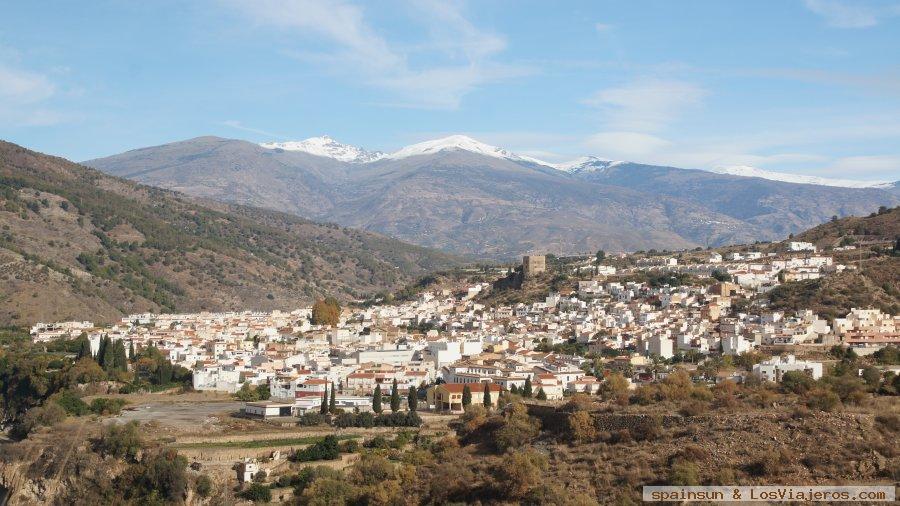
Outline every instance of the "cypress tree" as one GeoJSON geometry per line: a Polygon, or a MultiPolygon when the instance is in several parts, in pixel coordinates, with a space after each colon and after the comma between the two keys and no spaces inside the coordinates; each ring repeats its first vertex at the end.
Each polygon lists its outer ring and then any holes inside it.
{"type": "Polygon", "coordinates": [[[519,392],[519,390],[516,384],[512,384],[509,391],[513,394],[518,394],[519,392]]]}
{"type": "Polygon", "coordinates": [[[329,402],[329,413],[336,413],[336,391],[335,386],[333,381],[331,384],[331,392],[329,402]]]}
{"type": "Polygon", "coordinates": [[[93,359],[93,356],[91,352],[89,339],[84,336],[79,339],[81,340],[78,355],[78,359],[86,358],[93,359]]]}
{"type": "Polygon", "coordinates": [[[394,379],[392,386],[390,400],[390,407],[392,412],[398,412],[401,406],[401,399],[399,394],[398,387],[396,379],[394,379]]]}
{"type": "Polygon", "coordinates": [[[464,408],[468,407],[471,403],[472,397],[471,391],[468,385],[465,385],[463,390],[462,397],[462,404],[464,408]]]}
{"type": "Polygon", "coordinates": [[[415,388],[411,386],[409,388],[407,401],[408,403],[408,407],[409,411],[414,412],[417,410],[418,396],[415,388]]]}
{"type": "Polygon", "coordinates": [[[484,383],[483,400],[483,404],[486,408],[490,408],[492,403],[491,395],[490,390],[490,383],[486,382],[484,383]]]}
{"type": "Polygon", "coordinates": [[[382,402],[381,394],[381,390],[380,385],[376,385],[373,395],[373,411],[379,415],[382,411],[381,400],[382,402]]]}
{"type": "Polygon", "coordinates": [[[132,361],[136,360],[135,350],[133,341],[130,341],[129,343],[128,358],[132,361]]]}
{"type": "Polygon", "coordinates": [[[113,369],[120,371],[127,371],[127,363],[128,365],[124,344],[120,338],[114,343],[113,348],[113,369]]]}
{"type": "Polygon", "coordinates": [[[523,396],[528,398],[532,397],[532,386],[531,382],[530,377],[527,377],[523,388],[522,393],[523,396]]]}
{"type": "Polygon", "coordinates": [[[542,387],[538,389],[538,391],[536,397],[539,400],[547,400],[547,397],[542,387]]]}
{"type": "Polygon", "coordinates": [[[321,401],[320,412],[323,415],[328,413],[328,389],[326,384],[326,387],[323,393],[321,401]]]}
{"type": "Polygon", "coordinates": [[[114,369],[114,352],[112,343],[110,337],[105,337],[102,342],[101,349],[102,347],[102,352],[98,354],[101,358],[100,364],[104,370],[108,372],[114,369]]]}

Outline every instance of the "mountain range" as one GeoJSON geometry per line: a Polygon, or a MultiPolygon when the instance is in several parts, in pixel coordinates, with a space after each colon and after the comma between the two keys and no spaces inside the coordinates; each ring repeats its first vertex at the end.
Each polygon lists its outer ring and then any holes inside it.
{"type": "Polygon", "coordinates": [[[614,251],[687,248],[780,239],[838,216],[867,214],[881,206],[896,206],[900,198],[888,188],[850,188],[793,182],[585,157],[566,164],[551,164],[458,135],[407,146],[393,153],[369,151],[322,137],[293,142],[256,144],[241,140],[205,137],[145,148],[83,163],[110,174],[204,198],[273,209],[312,219],[386,234],[408,242],[451,252],[490,258],[508,258],[529,252],[577,253],[603,249],[614,251]]]}
{"type": "Polygon", "coordinates": [[[148,311],[261,310],[296,308],[297,304],[330,294],[346,301],[397,289],[430,272],[463,264],[463,258],[407,244],[381,235],[310,221],[293,215],[193,197],[116,178],[87,167],[0,141],[0,321],[0,325],[79,319],[111,322],[126,314],[148,311]]]}

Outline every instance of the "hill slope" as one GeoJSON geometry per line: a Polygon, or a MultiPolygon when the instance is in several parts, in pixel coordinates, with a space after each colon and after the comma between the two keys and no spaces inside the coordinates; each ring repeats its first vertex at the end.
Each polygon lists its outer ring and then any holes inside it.
{"type": "Polygon", "coordinates": [[[851,189],[797,184],[691,170],[617,163],[602,170],[568,171],[558,170],[460,136],[411,146],[371,163],[349,163],[300,151],[269,149],[244,141],[207,137],[136,150],[84,163],[115,175],[200,196],[287,211],[305,217],[384,233],[416,244],[463,253],[508,258],[527,252],[544,251],[563,254],[605,250],[671,249],[780,239],[828,220],[833,215],[865,214],[883,205],[900,205],[900,198],[879,189],[851,189]],[[459,141],[439,150],[440,141],[459,141]]]}
{"type": "Polygon", "coordinates": [[[316,296],[331,294],[345,299],[393,289],[431,270],[446,268],[461,263],[459,258],[380,236],[327,224],[318,224],[286,214],[227,204],[200,201],[169,191],[137,185],[61,159],[36,153],[10,143],[0,142],[0,280],[0,324],[32,322],[38,320],[72,318],[109,320],[130,312],[161,309],[167,311],[292,308],[316,296]]]}

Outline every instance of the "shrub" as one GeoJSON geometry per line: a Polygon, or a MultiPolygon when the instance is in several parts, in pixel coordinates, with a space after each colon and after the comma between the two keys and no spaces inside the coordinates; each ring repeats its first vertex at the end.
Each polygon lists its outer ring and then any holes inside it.
{"type": "Polygon", "coordinates": [[[212,492],[212,482],[210,478],[206,475],[200,475],[197,479],[195,485],[195,489],[197,493],[200,497],[208,497],[212,492]]]}
{"type": "Polygon", "coordinates": [[[597,432],[594,423],[593,417],[586,411],[577,411],[570,414],[568,418],[569,433],[572,439],[578,442],[589,442],[596,439],[597,432]]]}
{"type": "Polygon", "coordinates": [[[139,424],[133,421],[123,425],[111,424],[102,427],[100,437],[95,443],[95,450],[104,455],[110,455],[119,458],[125,457],[129,459],[134,460],[143,447],[143,442],[139,432],[139,424]]]}
{"type": "Polygon", "coordinates": [[[323,440],[296,452],[291,456],[291,460],[302,462],[322,460],[334,460],[340,457],[340,452],[337,438],[333,435],[327,435],[323,440]]]}
{"type": "Polygon", "coordinates": [[[804,395],[805,403],[810,409],[829,412],[832,411],[840,405],[840,397],[835,393],[830,390],[827,390],[823,388],[815,388],[810,390],[804,395]]]}
{"type": "Polygon", "coordinates": [[[272,499],[271,491],[269,487],[259,483],[252,483],[248,488],[238,494],[243,498],[249,500],[255,503],[269,503],[272,499]]]}
{"type": "Polygon", "coordinates": [[[668,485],[687,486],[698,485],[700,482],[698,466],[694,463],[683,459],[678,459],[672,466],[669,472],[668,481],[668,485]]]}
{"type": "Polygon", "coordinates": [[[65,410],[67,414],[75,416],[83,416],[90,412],[90,407],[70,390],[65,390],[55,397],[55,402],[61,406],[65,410]]]}
{"type": "Polygon", "coordinates": [[[22,437],[26,436],[36,428],[43,426],[52,426],[63,421],[66,417],[66,411],[59,404],[51,402],[44,405],[32,408],[27,411],[21,421],[14,428],[15,435],[22,437]]]}
{"type": "Polygon", "coordinates": [[[697,400],[693,400],[685,403],[680,407],[679,412],[682,416],[688,417],[699,416],[706,413],[708,409],[708,405],[704,402],[697,400]]]}
{"type": "Polygon", "coordinates": [[[658,438],[662,432],[662,424],[658,417],[645,417],[642,422],[635,425],[629,429],[631,437],[636,441],[652,441],[658,438]]]}
{"type": "Polygon", "coordinates": [[[148,500],[139,502],[153,503],[155,499],[162,499],[168,502],[180,502],[186,494],[187,488],[187,459],[179,454],[174,450],[169,449],[156,454],[136,465],[132,470],[134,474],[131,487],[127,488],[125,494],[126,498],[144,498],[148,500]]]}
{"type": "Polygon", "coordinates": [[[91,412],[100,415],[117,415],[121,413],[121,410],[127,402],[123,399],[96,398],[91,401],[90,408],[91,412]]]}
{"type": "Polygon", "coordinates": [[[497,448],[501,451],[505,451],[511,448],[517,448],[525,445],[537,437],[540,431],[540,422],[536,419],[528,415],[526,407],[521,403],[516,403],[511,406],[508,412],[505,416],[501,427],[497,429],[494,435],[494,441],[497,448]]]}
{"type": "Polygon", "coordinates": [[[801,371],[788,371],[783,374],[781,384],[782,389],[787,392],[791,392],[797,394],[803,394],[815,386],[815,380],[808,374],[801,371]]]}

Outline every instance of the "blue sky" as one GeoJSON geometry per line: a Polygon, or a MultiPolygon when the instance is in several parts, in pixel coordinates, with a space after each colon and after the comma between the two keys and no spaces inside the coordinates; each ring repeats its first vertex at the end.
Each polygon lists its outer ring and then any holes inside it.
{"type": "Polygon", "coordinates": [[[552,162],[584,155],[699,168],[747,165],[769,170],[854,179],[900,180],[900,0],[650,1],[531,2],[516,0],[453,2],[425,1],[195,0],[57,2],[0,0],[0,138],[79,161],[129,149],[209,134],[255,141],[292,140],[323,134],[370,149],[392,150],[415,141],[458,133],[552,162]]]}

